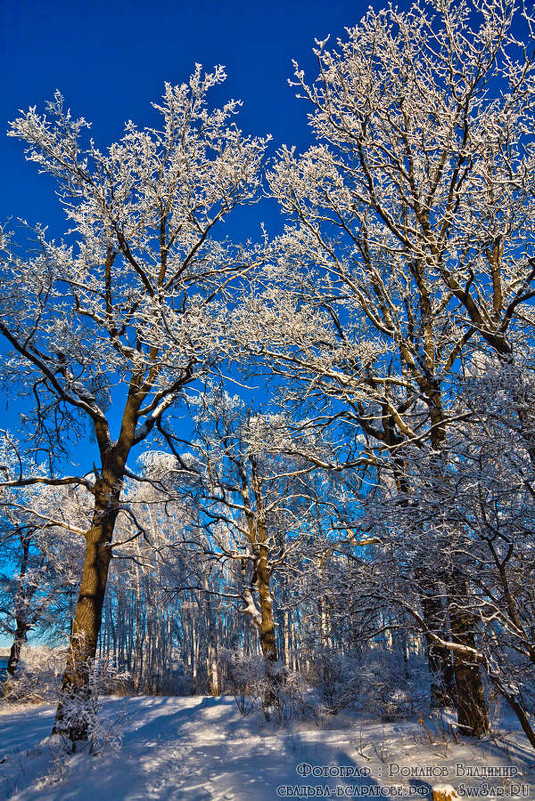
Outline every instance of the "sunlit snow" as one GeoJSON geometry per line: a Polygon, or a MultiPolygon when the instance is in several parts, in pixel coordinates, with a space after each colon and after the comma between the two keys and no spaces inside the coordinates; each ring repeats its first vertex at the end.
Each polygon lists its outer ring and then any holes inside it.
{"type": "Polygon", "coordinates": [[[533,796],[535,785],[534,755],[523,735],[506,723],[492,736],[479,741],[458,741],[446,723],[435,728],[427,718],[388,723],[347,715],[329,716],[321,722],[266,723],[260,712],[241,717],[233,698],[194,697],[155,697],[106,698],[103,702],[104,733],[118,741],[105,746],[96,756],[84,753],[66,757],[48,740],[55,708],[48,705],[4,706],[0,713],[0,798],[41,801],[91,801],[97,797],[102,801],[157,799],[173,799],[177,801],[272,801],[306,787],[329,789],[333,797],[402,797],[426,797],[434,786],[450,785],[466,796],[468,788],[479,788],[479,796],[515,798],[514,790],[533,796]]]}

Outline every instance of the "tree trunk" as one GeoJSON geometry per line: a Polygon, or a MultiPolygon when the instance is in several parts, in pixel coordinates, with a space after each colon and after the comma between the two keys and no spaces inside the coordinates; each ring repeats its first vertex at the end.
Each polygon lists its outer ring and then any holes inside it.
{"type": "MultiPolygon", "coordinates": [[[[476,659],[454,650],[453,660],[456,688],[456,702],[458,722],[462,734],[471,736],[480,737],[487,733],[489,729],[489,720],[482,679],[480,665],[476,659]]],[[[469,598],[466,585],[462,578],[458,577],[456,591],[452,596],[449,609],[452,635],[454,641],[471,649],[476,650],[473,615],[466,609],[469,598]]]]}
{"type": "Polygon", "coordinates": [[[196,618],[194,617],[192,611],[191,616],[191,636],[192,640],[191,645],[192,675],[192,684],[193,694],[196,695],[198,691],[198,674],[199,652],[199,644],[197,635],[196,618]]]}
{"type": "MultiPolygon", "coordinates": [[[[2,696],[5,697],[9,694],[9,687],[15,675],[19,664],[22,645],[26,642],[26,636],[30,626],[25,615],[21,615],[20,611],[15,613],[15,618],[16,628],[13,642],[11,648],[7,668],[7,674],[2,689],[2,696]]],[[[21,591],[21,595],[17,601],[17,605],[19,609],[24,607],[24,603],[29,600],[35,591],[36,587],[32,590],[24,586],[30,551],[30,537],[21,535],[22,555],[19,576],[21,591]]]]}
{"type": "Polygon", "coordinates": [[[516,715],[524,732],[533,748],[535,748],[535,731],[530,722],[528,715],[523,706],[512,693],[507,691],[499,681],[495,681],[496,685],[500,693],[506,700],[516,715]]]}
{"type": "Polygon", "coordinates": [[[207,659],[207,671],[209,690],[212,696],[216,697],[220,695],[220,688],[217,653],[217,645],[213,642],[208,642],[207,659]]]}
{"type": "Polygon", "coordinates": [[[26,635],[29,627],[23,619],[16,619],[16,630],[14,640],[11,647],[8,661],[6,677],[2,689],[2,696],[7,697],[10,690],[11,683],[15,676],[20,660],[20,653],[23,645],[27,639],[26,635]]]}
{"type": "MultiPolygon", "coordinates": [[[[429,669],[431,677],[430,704],[432,709],[439,709],[454,705],[456,693],[453,665],[450,651],[446,648],[436,644],[428,634],[426,634],[427,653],[429,669]]],[[[420,598],[424,620],[427,629],[444,639],[445,631],[445,612],[440,599],[422,592],[420,598]]]]}
{"type": "Polygon", "coordinates": [[[285,664],[290,668],[291,658],[290,631],[291,620],[289,608],[285,608],[283,615],[283,627],[284,639],[283,637],[284,656],[285,664]]]}
{"type": "Polygon", "coordinates": [[[277,652],[275,634],[275,626],[273,610],[273,603],[270,591],[270,572],[267,563],[267,549],[261,545],[261,552],[256,569],[257,586],[259,598],[261,616],[260,629],[260,643],[263,656],[268,660],[272,662],[277,661],[277,652]]]}
{"type": "Polygon", "coordinates": [[[88,735],[91,694],[90,680],[101,624],[104,598],[109,566],[112,554],[110,546],[118,510],[118,503],[122,476],[102,472],[95,486],[95,506],[91,528],[87,531],[85,557],[78,600],[73,623],[67,662],[62,684],[62,696],[58,705],[53,733],[67,736],[74,743],[88,739],[88,735]]]}
{"type": "Polygon", "coordinates": [[[264,698],[264,714],[268,720],[270,715],[269,710],[274,707],[278,706],[281,677],[280,673],[274,670],[274,664],[278,659],[275,634],[275,625],[273,609],[273,603],[270,591],[270,571],[268,565],[268,555],[266,546],[260,546],[260,555],[256,568],[256,574],[261,616],[260,625],[260,643],[262,654],[266,663],[267,687],[264,698]]]}
{"type": "Polygon", "coordinates": [[[457,695],[457,712],[458,722],[462,734],[478,737],[485,735],[489,729],[488,711],[485,700],[482,679],[479,665],[471,662],[466,656],[454,652],[454,667],[457,695]]]}

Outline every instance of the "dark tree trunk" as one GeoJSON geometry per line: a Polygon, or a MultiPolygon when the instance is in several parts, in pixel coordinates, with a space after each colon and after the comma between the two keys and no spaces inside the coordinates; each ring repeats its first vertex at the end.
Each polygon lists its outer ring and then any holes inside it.
{"type": "Polygon", "coordinates": [[[535,732],[531,724],[528,716],[522,705],[513,694],[507,691],[499,681],[497,680],[496,685],[499,691],[509,704],[516,715],[524,732],[533,748],[535,748],[535,732]]]}
{"type": "Polygon", "coordinates": [[[66,735],[74,743],[88,739],[88,735],[91,688],[90,681],[102,619],[102,612],[109,566],[112,554],[111,543],[117,514],[122,476],[111,472],[108,468],[98,479],[95,489],[95,506],[91,528],[86,533],[86,549],[78,600],[74,616],[66,667],[62,684],[62,697],[58,706],[53,733],[66,735]]]}
{"type": "MultiPolygon", "coordinates": [[[[11,683],[14,678],[18,668],[22,646],[27,641],[27,633],[30,628],[30,625],[26,617],[16,613],[15,618],[16,628],[13,642],[10,651],[7,668],[7,674],[2,689],[2,696],[6,697],[9,693],[11,683]]],[[[18,602],[23,606],[32,596],[35,591],[24,586],[24,581],[29,562],[30,548],[30,537],[26,535],[21,535],[22,554],[19,575],[21,590],[21,595],[18,602]]]]}
{"type": "Polygon", "coordinates": [[[273,609],[273,603],[270,590],[270,571],[268,565],[268,552],[266,547],[262,545],[259,550],[260,554],[256,568],[256,577],[261,616],[260,625],[260,643],[262,654],[265,660],[266,667],[267,687],[264,698],[264,714],[268,720],[270,716],[270,709],[278,706],[281,681],[281,672],[275,671],[274,666],[278,658],[275,633],[275,625],[273,609]]]}
{"type": "Polygon", "coordinates": [[[17,671],[20,660],[20,655],[22,647],[27,639],[27,632],[29,628],[25,620],[17,619],[15,636],[10,651],[6,673],[7,673],[2,689],[2,696],[5,697],[9,694],[11,683],[14,678],[17,671]]]}
{"type": "MultiPolygon", "coordinates": [[[[454,705],[456,696],[455,681],[452,659],[449,649],[435,643],[427,633],[426,639],[428,662],[431,677],[430,704],[432,709],[446,708],[454,705]]],[[[420,597],[424,620],[427,630],[437,635],[442,639],[445,639],[445,611],[441,599],[422,592],[420,597]]]]}
{"type": "MultiPolygon", "coordinates": [[[[471,736],[480,737],[487,733],[489,729],[489,719],[482,678],[480,664],[475,655],[454,650],[453,660],[456,688],[456,703],[458,722],[462,734],[471,736]]],[[[476,648],[475,631],[475,620],[468,607],[469,597],[466,585],[461,576],[457,576],[457,583],[455,589],[451,594],[449,614],[453,641],[475,652],[476,648]]]]}
{"type": "Polygon", "coordinates": [[[272,662],[277,662],[277,652],[275,634],[275,626],[273,608],[273,603],[270,591],[270,573],[267,562],[267,550],[264,545],[260,547],[260,557],[256,568],[257,584],[260,606],[261,615],[260,632],[260,643],[263,656],[268,660],[272,662]]]}
{"type": "Polygon", "coordinates": [[[488,713],[479,663],[470,662],[470,658],[455,652],[454,657],[454,667],[457,695],[457,712],[458,722],[462,734],[478,737],[485,735],[489,729],[488,713]]]}
{"type": "Polygon", "coordinates": [[[21,620],[17,620],[17,625],[15,637],[10,652],[7,668],[7,673],[10,678],[14,677],[18,667],[20,659],[20,654],[22,646],[27,640],[27,636],[28,627],[25,622],[21,620]]]}

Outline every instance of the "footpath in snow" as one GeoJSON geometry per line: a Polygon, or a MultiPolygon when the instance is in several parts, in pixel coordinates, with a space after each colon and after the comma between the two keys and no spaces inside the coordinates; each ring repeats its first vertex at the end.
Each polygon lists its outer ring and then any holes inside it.
{"type": "Polygon", "coordinates": [[[459,741],[444,730],[436,732],[427,722],[411,720],[385,724],[347,715],[329,716],[320,727],[312,722],[292,722],[282,727],[265,721],[259,712],[242,718],[233,699],[145,697],[103,699],[104,729],[113,740],[97,755],[83,753],[67,756],[47,741],[54,715],[53,706],[0,706],[0,798],[24,801],[142,801],[149,799],[172,799],[178,801],[273,801],[280,798],[428,798],[432,786],[453,785],[460,798],[535,799],[535,754],[520,731],[504,728],[484,741],[459,741]]]}

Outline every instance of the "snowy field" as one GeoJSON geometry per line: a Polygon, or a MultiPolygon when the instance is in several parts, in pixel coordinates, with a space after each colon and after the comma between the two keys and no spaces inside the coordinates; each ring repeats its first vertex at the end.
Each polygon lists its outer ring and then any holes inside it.
{"type": "Polygon", "coordinates": [[[447,727],[434,728],[429,721],[416,720],[386,723],[345,715],[327,717],[320,726],[312,722],[292,722],[282,726],[266,722],[258,712],[242,718],[232,698],[190,697],[106,698],[103,703],[104,731],[113,740],[97,755],[83,753],[65,757],[48,739],[55,709],[49,705],[0,707],[0,798],[42,801],[94,801],[173,799],[184,801],[269,801],[280,798],[305,797],[417,798],[428,795],[431,787],[448,784],[456,788],[460,797],[505,798],[535,798],[535,754],[522,734],[506,725],[482,741],[460,743],[447,727]]]}

